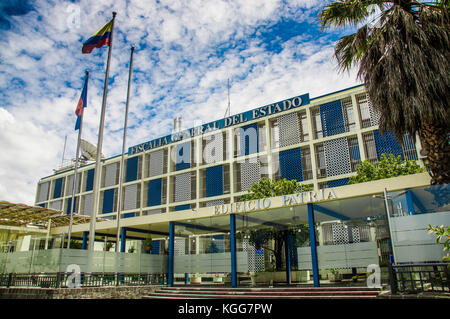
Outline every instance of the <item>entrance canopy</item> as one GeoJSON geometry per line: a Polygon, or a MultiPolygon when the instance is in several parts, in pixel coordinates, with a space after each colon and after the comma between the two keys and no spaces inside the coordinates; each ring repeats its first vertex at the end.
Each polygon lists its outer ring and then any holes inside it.
{"type": "MultiPolygon", "coordinates": [[[[50,219],[53,227],[68,226],[70,222],[70,215],[65,214],[61,211],[37,206],[30,206],[23,204],[12,203],[5,201],[0,201],[0,225],[13,226],[20,226],[24,227],[30,225],[43,227],[47,227],[50,219]]],[[[73,224],[84,224],[90,222],[90,216],[73,215],[73,224]]]]}

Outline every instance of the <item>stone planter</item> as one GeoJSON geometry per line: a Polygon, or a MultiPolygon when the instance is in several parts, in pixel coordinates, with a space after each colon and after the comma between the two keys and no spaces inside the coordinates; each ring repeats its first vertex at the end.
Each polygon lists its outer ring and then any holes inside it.
{"type": "MultiPolygon", "coordinates": [[[[255,278],[255,284],[258,283],[269,284],[272,282],[277,282],[286,283],[286,271],[276,271],[274,272],[261,272],[253,273],[255,278]]],[[[310,271],[291,271],[291,282],[305,282],[310,280],[310,271]]],[[[250,273],[250,277],[253,283],[252,273],[250,273]]]]}
{"type": "Polygon", "coordinates": [[[342,274],[338,273],[328,273],[328,278],[330,281],[331,282],[338,282],[342,281],[342,274]]]}

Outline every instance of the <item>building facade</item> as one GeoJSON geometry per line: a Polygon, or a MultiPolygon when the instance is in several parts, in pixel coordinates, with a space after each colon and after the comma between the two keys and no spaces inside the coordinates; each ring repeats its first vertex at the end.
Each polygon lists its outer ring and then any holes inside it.
{"type": "MultiPolygon", "coordinates": [[[[94,164],[79,167],[75,195],[75,214],[100,217],[101,221],[95,222],[95,240],[101,243],[115,242],[118,231],[121,235],[120,260],[99,251],[96,271],[168,273],[168,284],[173,284],[177,278],[183,282],[223,281],[231,280],[233,286],[253,274],[260,274],[252,280],[268,283],[268,272],[274,278],[282,272],[283,281],[314,281],[314,285],[327,278],[333,268],[350,277],[364,271],[370,265],[386,266],[390,262],[400,263],[439,261],[442,257],[442,250],[426,232],[427,225],[448,220],[450,212],[449,197],[435,200],[442,191],[440,187],[430,187],[427,173],[347,186],[350,177],[356,174],[357,164],[364,159],[373,162],[381,159],[382,154],[391,154],[423,164],[418,156],[420,147],[406,134],[400,142],[390,133],[381,134],[378,128],[379,116],[370,103],[363,85],[313,98],[305,94],[181,131],[130,147],[125,157],[122,184],[119,180],[121,155],[103,160],[98,197],[99,211],[92,215],[94,164]],[[263,177],[298,181],[312,187],[313,191],[251,201],[241,201],[248,189],[263,177]],[[120,231],[116,227],[119,191],[122,199],[120,231]],[[271,232],[283,233],[282,241],[263,239],[271,232]],[[144,241],[151,238],[153,243],[147,255],[129,252],[145,252],[144,241]],[[140,243],[131,250],[132,240],[140,243]]],[[[41,179],[37,186],[36,205],[69,213],[71,205],[74,171],[66,170],[41,179]]],[[[63,250],[59,256],[59,271],[64,271],[64,265],[82,264],[82,272],[90,252],[74,252],[63,250]]],[[[81,240],[85,250],[90,228],[90,223],[73,225],[72,238],[81,240]]],[[[66,226],[50,229],[46,247],[63,247],[54,238],[67,236],[66,226]]],[[[444,185],[445,195],[449,185],[444,185]]]]}
{"type": "MultiPolygon", "coordinates": [[[[121,217],[126,218],[193,209],[238,201],[251,185],[263,177],[277,179],[293,179],[318,189],[346,185],[350,177],[354,175],[359,161],[367,159],[372,162],[378,161],[383,153],[399,155],[406,159],[418,160],[418,149],[409,135],[398,141],[389,133],[382,135],[378,129],[378,116],[367,97],[363,85],[310,99],[308,94],[302,95],[180,132],[163,137],[129,148],[124,165],[121,217]]],[[[36,205],[70,212],[72,196],[73,169],[41,179],[37,187],[36,205]]],[[[103,160],[102,166],[98,216],[108,219],[115,219],[117,214],[120,163],[121,157],[117,156],[103,160]]],[[[79,167],[76,189],[75,205],[77,214],[91,216],[94,173],[94,164],[79,167]]]]}

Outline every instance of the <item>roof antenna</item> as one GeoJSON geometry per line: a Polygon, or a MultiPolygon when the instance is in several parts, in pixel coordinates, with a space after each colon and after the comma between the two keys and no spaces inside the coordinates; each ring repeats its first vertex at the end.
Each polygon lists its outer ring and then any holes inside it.
{"type": "Polygon", "coordinates": [[[228,116],[230,116],[231,109],[230,108],[230,88],[229,77],[227,81],[228,97],[228,105],[224,115],[224,118],[228,116]]]}
{"type": "Polygon", "coordinates": [[[67,135],[65,135],[65,139],[64,144],[62,156],[61,166],[65,165],[64,164],[65,156],[66,145],[67,139],[67,135]]]}

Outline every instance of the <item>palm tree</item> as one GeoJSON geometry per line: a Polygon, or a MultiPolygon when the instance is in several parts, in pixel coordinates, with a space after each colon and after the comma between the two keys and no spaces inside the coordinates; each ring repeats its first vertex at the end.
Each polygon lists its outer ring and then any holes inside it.
{"type": "Polygon", "coordinates": [[[449,0],[436,0],[432,2],[422,2],[406,0],[338,0],[325,7],[319,16],[322,28],[342,28],[349,27],[357,31],[343,37],[336,43],[335,56],[341,71],[348,71],[351,67],[359,65],[358,78],[364,82],[369,97],[373,105],[380,112],[380,131],[392,131],[400,140],[406,132],[415,137],[417,132],[427,155],[432,184],[450,183],[450,146],[449,142],[450,122],[449,102],[450,98],[450,50],[449,0]]]}

